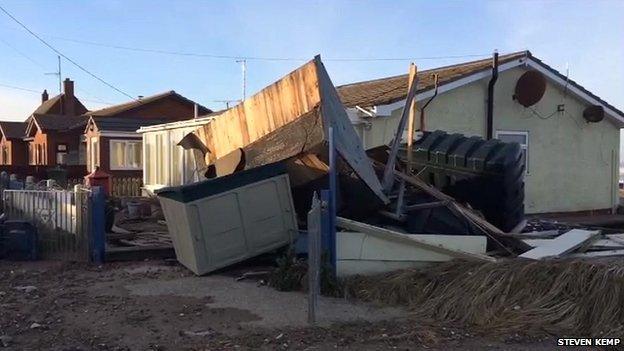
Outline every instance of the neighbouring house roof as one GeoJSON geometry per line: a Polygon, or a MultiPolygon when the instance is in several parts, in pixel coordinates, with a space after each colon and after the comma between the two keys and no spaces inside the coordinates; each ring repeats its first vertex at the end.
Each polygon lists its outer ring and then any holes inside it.
{"type": "MultiPolygon", "coordinates": [[[[408,88],[408,74],[360,82],[339,86],[337,90],[345,107],[369,107],[387,105],[405,100],[408,88]]],[[[501,71],[524,64],[545,74],[548,78],[563,81],[568,84],[568,88],[573,88],[577,90],[577,95],[591,104],[599,104],[605,106],[605,112],[618,120],[620,125],[624,125],[624,113],[592,93],[577,83],[567,78],[559,72],[532,55],[530,51],[526,50],[499,56],[499,67],[501,71]]],[[[426,70],[418,72],[418,94],[434,89],[434,73],[439,75],[438,87],[442,87],[469,77],[490,72],[492,67],[492,58],[468,62],[426,70]]],[[[462,86],[459,83],[456,87],[462,86]]]]}
{"type": "Polygon", "coordinates": [[[140,133],[167,130],[181,128],[196,127],[204,125],[208,123],[216,117],[223,113],[223,112],[227,110],[219,110],[196,118],[180,121],[170,122],[159,124],[152,125],[148,126],[143,126],[137,131],[140,133]]]}
{"type": "Polygon", "coordinates": [[[26,128],[28,124],[27,122],[0,121],[0,131],[6,139],[19,139],[23,138],[25,134],[26,128]]]}
{"type": "MultiPolygon", "coordinates": [[[[42,103],[33,113],[33,115],[55,114],[59,114],[61,111],[60,106],[62,106],[63,99],[65,99],[65,93],[60,94],[55,96],[42,103]]],[[[74,110],[77,115],[80,115],[88,111],[86,107],[74,96],[73,99],[74,106],[74,110]]]]}
{"type": "Polygon", "coordinates": [[[99,132],[108,132],[112,131],[117,132],[136,132],[140,127],[155,125],[165,123],[166,120],[143,119],[139,118],[130,118],[108,117],[90,117],[88,125],[94,124],[99,132]]]}
{"type": "Polygon", "coordinates": [[[43,132],[52,131],[65,131],[77,128],[83,128],[88,120],[88,118],[84,116],[75,116],[53,115],[50,114],[42,115],[33,114],[28,120],[28,125],[26,129],[25,136],[31,136],[35,126],[43,132]]]}
{"type": "MultiPolygon", "coordinates": [[[[131,101],[129,102],[111,106],[98,110],[86,112],[85,115],[92,116],[98,116],[102,117],[106,116],[111,117],[134,109],[142,106],[162,99],[171,97],[190,104],[196,104],[194,101],[188,99],[172,90],[166,92],[142,98],[138,100],[131,101]]],[[[198,104],[198,110],[199,114],[206,114],[212,112],[211,110],[201,105],[198,104]]]]}

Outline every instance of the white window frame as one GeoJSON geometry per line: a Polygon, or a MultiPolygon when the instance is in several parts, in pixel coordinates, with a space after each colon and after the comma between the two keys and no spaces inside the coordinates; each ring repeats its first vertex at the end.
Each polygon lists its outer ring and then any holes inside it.
{"type": "MultiPolygon", "coordinates": [[[[138,139],[109,139],[109,162],[110,170],[143,170],[143,159],[142,159],[137,167],[129,166],[118,166],[113,164],[113,147],[115,143],[124,143],[125,153],[126,157],[128,157],[130,148],[129,147],[130,144],[139,144],[139,147],[141,147],[141,154],[143,158],[142,143],[142,140],[138,139]]],[[[128,160],[127,159],[123,161],[125,164],[128,160]]]]}
{"type": "Polygon", "coordinates": [[[143,134],[143,168],[144,187],[151,191],[167,186],[170,180],[170,171],[171,165],[169,147],[169,134],[167,130],[163,132],[151,133],[143,134]],[[160,162],[162,166],[163,175],[162,179],[158,179],[158,168],[160,162]],[[157,146],[157,139],[162,137],[162,144],[160,150],[157,146]]]}
{"type": "Polygon", "coordinates": [[[99,155],[100,147],[100,142],[99,137],[95,136],[96,137],[90,137],[89,141],[88,150],[89,155],[88,164],[91,172],[95,171],[96,167],[99,167],[100,159],[99,155]]]}
{"type": "Polygon", "coordinates": [[[520,146],[521,150],[524,150],[525,156],[525,174],[530,174],[529,170],[530,168],[530,155],[529,148],[530,138],[529,131],[505,130],[496,130],[495,137],[500,140],[499,135],[519,135],[524,136],[526,140],[525,144],[518,143],[520,146]]]}

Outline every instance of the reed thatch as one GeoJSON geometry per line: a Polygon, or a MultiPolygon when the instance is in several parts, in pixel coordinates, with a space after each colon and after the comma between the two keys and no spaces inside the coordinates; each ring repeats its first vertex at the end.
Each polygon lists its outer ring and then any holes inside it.
{"type": "Polygon", "coordinates": [[[531,261],[511,259],[493,263],[465,262],[457,261],[421,269],[410,269],[369,277],[355,276],[342,282],[346,296],[387,304],[408,306],[418,316],[486,329],[492,332],[545,332],[558,335],[567,334],[596,336],[607,335],[620,335],[624,328],[624,261],[561,260],[553,261],[531,261]]]}

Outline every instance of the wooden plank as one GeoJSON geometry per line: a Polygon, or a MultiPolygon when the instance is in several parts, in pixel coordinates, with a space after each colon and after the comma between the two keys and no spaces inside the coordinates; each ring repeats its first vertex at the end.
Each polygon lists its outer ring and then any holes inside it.
{"type": "Polygon", "coordinates": [[[384,239],[389,240],[393,240],[405,244],[423,248],[439,253],[447,255],[455,258],[491,262],[495,262],[496,259],[487,255],[470,253],[455,249],[450,249],[441,245],[431,244],[422,240],[409,235],[359,222],[341,217],[336,217],[336,225],[339,227],[364,233],[384,239]]]}
{"type": "Polygon", "coordinates": [[[574,250],[595,239],[600,233],[600,231],[590,231],[575,229],[563,234],[542,246],[539,246],[520,255],[519,257],[537,260],[542,259],[558,257],[574,250]]]}
{"type": "Polygon", "coordinates": [[[512,233],[517,234],[522,232],[522,231],[526,226],[528,222],[526,219],[522,219],[514,228],[511,229],[510,233],[512,233]]]}
{"type": "Polygon", "coordinates": [[[546,231],[538,231],[523,233],[508,234],[508,235],[521,239],[545,239],[552,238],[556,237],[560,235],[559,230],[548,230],[546,231]]]}
{"type": "Polygon", "coordinates": [[[425,203],[410,205],[405,207],[405,212],[414,211],[425,209],[428,209],[438,207],[447,206],[449,202],[443,201],[438,201],[434,202],[425,203]]]}
{"type": "Polygon", "coordinates": [[[397,156],[401,141],[402,134],[405,129],[410,108],[411,105],[417,93],[417,85],[415,84],[409,87],[403,111],[400,119],[398,125],[388,158],[388,160],[384,168],[384,172],[382,182],[383,189],[387,192],[391,191],[394,181],[394,175],[397,156]]]}
{"type": "MultiPolygon", "coordinates": [[[[414,121],[417,108],[417,103],[414,99],[409,107],[408,124],[407,147],[407,165],[406,170],[407,174],[412,174],[413,156],[412,152],[414,135],[414,121]]],[[[412,85],[417,83],[417,68],[415,64],[411,62],[409,69],[408,91],[412,89],[412,85]]],[[[396,138],[400,138],[397,134],[396,138]]],[[[424,126],[419,126],[422,128],[424,126]]]]}

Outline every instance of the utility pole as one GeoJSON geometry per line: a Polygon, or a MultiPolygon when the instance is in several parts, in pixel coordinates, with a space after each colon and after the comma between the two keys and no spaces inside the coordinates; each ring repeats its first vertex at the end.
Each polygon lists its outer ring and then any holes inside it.
{"type": "Polygon", "coordinates": [[[57,55],[58,61],[58,71],[56,72],[45,73],[45,75],[53,75],[58,76],[59,88],[59,94],[63,93],[62,92],[62,82],[61,63],[61,59],[60,55],[57,55]]]}
{"type": "Polygon", "coordinates": [[[237,63],[241,63],[242,73],[242,100],[244,101],[246,98],[246,59],[242,59],[240,60],[236,60],[237,63]]]}

